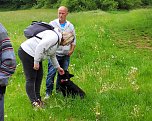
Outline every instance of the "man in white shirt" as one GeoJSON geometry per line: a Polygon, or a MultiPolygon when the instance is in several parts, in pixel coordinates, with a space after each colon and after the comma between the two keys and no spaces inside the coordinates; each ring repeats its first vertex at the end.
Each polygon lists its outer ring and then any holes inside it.
{"type": "MultiPolygon", "coordinates": [[[[72,43],[68,45],[64,46],[60,45],[56,52],[56,56],[59,63],[61,67],[65,70],[67,70],[70,62],[70,57],[74,51],[76,45],[76,41],[75,30],[73,24],[66,20],[66,18],[68,14],[68,9],[64,6],[62,6],[58,8],[58,19],[56,19],[50,22],[50,24],[56,28],[57,28],[64,33],[72,33],[74,35],[74,39],[72,43]]],[[[48,65],[48,73],[46,81],[46,94],[45,99],[49,98],[49,97],[52,93],[54,85],[54,78],[56,74],[56,69],[53,67],[52,62],[53,61],[49,60],[48,65]]],[[[57,76],[56,85],[56,91],[60,90],[59,87],[59,81],[57,76]]],[[[64,39],[64,36],[63,37],[64,39]]]]}

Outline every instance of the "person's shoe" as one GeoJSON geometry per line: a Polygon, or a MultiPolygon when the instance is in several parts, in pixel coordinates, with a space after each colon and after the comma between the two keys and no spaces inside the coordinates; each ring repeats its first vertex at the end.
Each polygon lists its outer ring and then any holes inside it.
{"type": "Polygon", "coordinates": [[[47,95],[44,97],[44,101],[45,100],[49,99],[50,95],[49,94],[45,94],[47,95]]]}
{"type": "Polygon", "coordinates": [[[35,102],[39,102],[38,103],[41,108],[44,107],[44,102],[41,100],[39,99],[35,102]]]}
{"type": "Polygon", "coordinates": [[[41,108],[41,107],[37,101],[34,101],[32,104],[33,107],[36,108],[41,108]]]}

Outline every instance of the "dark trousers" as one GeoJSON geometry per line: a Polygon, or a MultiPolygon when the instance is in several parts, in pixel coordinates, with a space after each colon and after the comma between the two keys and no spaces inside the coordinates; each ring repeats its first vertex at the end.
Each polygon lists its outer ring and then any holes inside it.
{"type": "Polygon", "coordinates": [[[0,121],[4,121],[4,95],[1,95],[0,104],[0,121]]]}
{"type": "Polygon", "coordinates": [[[39,70],[35,70],[33,69],[34,63],[34,58],[26,53],[21,47],[20,47],[18,51],[18,53],[19,57],[22,62],[23,67],[26,80],[26,92],[31,102],[33,102],[37,100],[37,99],[41,99],[40,92],[41,85],[43,76],[43,71],[42,62],[38,63],[40,64],[40,66],[39,70]]]}
{"type": "Polygon", "coordinates": [[[7,86],[3,86],[3,88],[0,84],[0,121],[4,121],[4,95],[6,87],[7,86]]]}

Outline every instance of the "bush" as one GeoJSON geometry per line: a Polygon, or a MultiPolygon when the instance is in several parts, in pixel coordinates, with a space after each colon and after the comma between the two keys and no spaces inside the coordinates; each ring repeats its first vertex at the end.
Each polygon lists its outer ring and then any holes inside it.
{"type": "Polygon", "coordinates": [[[152,0],[141,0],[143,5],[145,6],[149,6],[152,5],[152,0]]]}
{"type": "Polygon", "coordinates": [[[105,10],[113,10],[122,9],[129,10],[134,8],[138,8],[143,6],[143,7],[147,6],[151,6],[152,4],[152,0],[0,0],[0,8],[4,8],[8,9],[9,8],[18,9],[33,8],[31,7],[38,8],[57,8],[62,5],[64,5],[68,7],[69,11],[81,11],[94,10],[98,9],[105,10]],[[7,7],[8,6],[10,7],[7,7]]]}
{"type": "Polygon", "coordinates": [[[49,7],[50,3],[50,0],[36,0],[37,2],[38,3],[34,5],[34,8],[40,8],[44,7],[49,8],[50,6],[49,7]]]}
{"type": "Polygon", "coordinates": [[[134,8],[142,6],[141,5],[141,0],[114,0],[118,2],[118,8],[121,9],[127,9],[128,10],[134,8]]]}
{"type": "Polygon", "coordinates": [[[96,3],[94,1],[90,0],[62,0],[60,4],[60,5],[64,5],[67,6],[70,12],[75,11],[80,11],[89,10],[93,10],[97,9],[96,3]]]}
{"type": "Polygon", "coordinates": [[[89,0],[83,0],[81,1],[83,5],[86,10],[96,10],[97,8],[95,1],[89,0]]]}
{"type": "Polygon", "coordinates": [[[105,10],[116,10],[118,6],[118,2],[117,2],[114,0],[95,0],[96,5],[98,9],[105,10]]]}
{"type": "Polygon", "coordinates": [[[116,10],[118,6],[118,2],[117,2],[113,0],[103,0],[102,3],[102,8],[100,9],[107,10],[116,10]]]}
{"type": "Polygon", "coordinates": [[[81,9],[80,5],[79,4],[78,0],[72,0],[74,1],[68,0],[61,0],[63,1],[59,4],[61,5],[65,5],[67,8],[68,6],[68,8],[70,12],[75,11],[80,11],[81,9]]]}

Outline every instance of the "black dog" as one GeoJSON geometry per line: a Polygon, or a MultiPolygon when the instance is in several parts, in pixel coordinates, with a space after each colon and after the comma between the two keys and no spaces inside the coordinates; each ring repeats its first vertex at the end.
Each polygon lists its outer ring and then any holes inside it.
{"type": "Polygon", "coordinates": [[[75,98],[75,96],[80,96],[81,99],[83,99],[85,95],[85,92],[81,89],[69,79],[75,75],[71,74],[66,70],[65,69],[65,74],[59,76],[60,82],[60,89],[64,97],[69,97],[71,94],[72,98],[75,98]]]}

